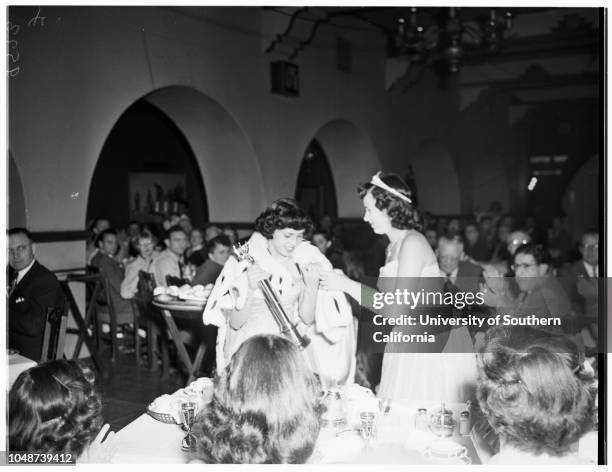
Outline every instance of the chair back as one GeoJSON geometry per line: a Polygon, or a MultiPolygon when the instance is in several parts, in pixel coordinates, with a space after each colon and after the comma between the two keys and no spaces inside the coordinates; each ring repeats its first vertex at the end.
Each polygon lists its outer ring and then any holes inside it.
{"type": "Polygon", "coordinates": [[[185,279],[171,275],[166,275],[166,282],[167,286],[175,286],[180,287],[186,283],[188,282],[185,279]]]}
{"type": "Polygon", "coordinates": [[[138,309],[137,313],[141,316],[150,320],[159,325],[163,324],[161,314],[157,308],[152,304],[154,297],[154,291],[156,284],[154,274],[140,270],[137,287],[137,292],[133,299],[133,303],[138,309]]]}
{"type": "Polygon", "coordinates": [[[40,363],[56,359],[62,359],[64,355],[64,349],[67,325],[68,304],[58,307],[48,307],[47,309],[40,363]]]}
{"type": "Polygon", "coordinates": [[[140,270],[138,275],[138,279],[137,288],[138,294],[142,301],[147,305],[151,303],[153,299],[153,293],[156,286],[154,275],[151,273],[140,270]]]}

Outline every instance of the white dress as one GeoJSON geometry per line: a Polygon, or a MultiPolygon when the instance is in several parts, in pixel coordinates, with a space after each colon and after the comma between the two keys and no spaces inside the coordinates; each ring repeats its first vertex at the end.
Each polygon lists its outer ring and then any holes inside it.
{"type": "MultiPolygon", "coordinates": [[[[270,283],[290,319],[296,323],[299,331],[310,338],[311,343],[304,351],[306,360],[325,381],[341,384],[353,381],[355,367],[355,333],[351,309],[344,293],[321,290],[317,291],[314,323],[307,327],[301,320],[298,313],[299,298],[304,288],[303,280],[270,255],[265,237],[255,232],[249,240],[249,253],[263,270],[271,274],[270,283]]],[[[230,315],[234,309],[245,309],[246,298],[250,291],[246,272],[247,263],[231,257],[225,265],[213,288],[203,314],[204,323],[218,325],[217,346],[217,371],[223,369],[233,354],[246,339],[259,334],[280,334],[280,329],[266,304],[261,289],[256,289],[252,294],[247,321],[236,330],[230,324],[230,315]]],[[[324,270],[332,270],[331,264],[318,249],[307,242],[302,242],[292,253],[291,264],[319,263],[324,270]]]]}
{"type": "MultiPolygon", "coordinates": [[[[477,375],[476,358],[470,335],[466,327],[452,329],[442,353],[408,353],[388,352],[390,347],[386,348],[383,360],[381,379],[377,395],[382,398],[403,399],[414,401],[435,403],[448,402],[463,402],[474,399],[475,387],[477,375]]],[[[398,260],[392,260],[380,269],[380,277],[398,277],[398,260]]],[[[421,273],[421,277],[439,277],[440,271],[437,263],[425,267],[421,273]]],[[[401,332],[404,327],[397,326],[393,329],[401,332]]]]}

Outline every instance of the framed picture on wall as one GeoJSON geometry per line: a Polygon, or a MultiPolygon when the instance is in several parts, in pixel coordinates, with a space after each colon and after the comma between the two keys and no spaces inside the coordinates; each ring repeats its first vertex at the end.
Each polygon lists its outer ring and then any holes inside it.
{"type": "Polygon", "coordinates": [[[152,214],[167,214],[180,211],[182,204],[186,199],[186,175],[183,173],[156,173],[144,172],[142,173],[129,173],[129,197],[130,219],[138,221],[146,221],[150,220],[152,214]]]}

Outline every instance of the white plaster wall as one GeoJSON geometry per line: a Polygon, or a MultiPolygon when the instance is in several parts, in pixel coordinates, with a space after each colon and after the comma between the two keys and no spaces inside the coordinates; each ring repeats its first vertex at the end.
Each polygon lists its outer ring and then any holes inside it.
{"type": "MultiPolygon", "coordinates": [[[[10,10],[10,20],[23,28],[19,31],[20,73],[9,81],[9,142],[22,176],[30,230],[39,231],[79,230],[84,227],[89,184],[103,143],[118,118],[132,103],[156,91],[149,99],[173,118],[194,149],[208,193],[211,219],[252,220],[265,204],[281,196],[293,195],[301,157],[309,141],[328,123],[340,120],[353,130],[356,141],[341,148],[342,134],[327,140],[340,206],[340,216],[358,216],[358,199],[354,199],[355,185],[377,169],[403,171],[405,155],[414,152],[421,130],[434,129],[443,136],[454,101],[444,98],[427,108],[439,94],[434,83],[426,80],[404,95],[387,95],[384,84],[384,48],[354,49],[352,74],[335,70],[335,51],[324,38],[335,38],[336,31],[321,31],[322,44],[309,46],[296,60],[300,67],[301,97],[290,99],[269,93],[269,62],[280,57],[265,55],[261,50],[269,40],[270,32],[256,33],[267,13],[258,8],[208,10],[206,21],[162,7],[43,7],[40,13],[46,16],[45,27],[26,28],[27,22],[35,8],[26,6],[10,10]],[[165,87],[182,87],[183,94],[165,95],[165,87]],[[406,133],[403,123],[414,123],[415,133],[406,133]],[[224,149],[221,155],[210,151],[224,149]],[[427,109],[425,116],[417,110],[427,109]]],[[[456,211],[457,187],[445,186],[446,196],[430,208],[446,213],[456,211]]],[[[432,172],[416,172],[420,188],[435,187],[438,176],[432,172]]]]}

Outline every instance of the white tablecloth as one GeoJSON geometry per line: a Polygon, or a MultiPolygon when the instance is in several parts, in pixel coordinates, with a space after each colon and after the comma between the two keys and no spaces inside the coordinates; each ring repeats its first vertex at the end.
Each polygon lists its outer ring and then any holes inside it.
{"type": "MultiPolygon", "coordinates": [[[[322,428],[316,449],[310,460],[315,463],[433,463],[420,452],[427,441],[425,437],[430,433],[414,432],[414,417],[419,406],[430,407],[434,404],[422,405],[414,405],[399,401],[393,404],[389,415],[381,418],[378,424],[377,438],[373,441],[369,450],[365,452],[363,441],[357,431],[348,431],[337,436],[338,429],[322,428]]],[[[113,463],[186,463],[189,459],[188,455],[181,451],[180,445],[185,433],[180,426],[159,422],[145,413],[116,434],[118,449],[114,457],[113,463]]],[[[454,438],[462,444],[473,448],[470,437],[454,438]]],[[[447,404],[453,411],[457,410],[456,418],[465,405],[455,404],[447,404]]],[[[350,429],[358,426],[349,413],[349,424],[344,429],[350,429]]]]}
{"type": "Polygon", "coordinates": [[[19,354],[8,355],[9,365],[9,382],[8,386],[9,390],[21,372],[26,370],[37,365],[36,362],[19,354]]]}
{"type": "MultiPolygon", "coordinates": [[[[419,405],[405,401],[394,401],[388,415],[379,417],[377,424],[377,436],[367,452],[358,431],[351,431],[359,426],[359,411],[363,406],[354,405],[348,407],[348,424],[339,430],[349,430],[337,435],[338,429],[328,428],[322,429],[310,463],[357,463],[424,464],[460,464],[459,459],[437,460],[426,457],[422,451],[437,438],[432,433],[415,430],[414,421],[418,408],[425,407],[430,414],[440,407],[439,401],[419,405]]],[[[116,434],[118,449],[114,457],[113,463],[186,463],[189,459],[188,455],[181,450],[181,440],[186,435],[179,425],[161,423],[145,413],[116,434]]],[[[596,461],[597,453],[597,432],[586,436],[580,442],[580,456],[588,460],[596,461]]],[[[461,436],[457,434],[451,439],[467,449],[468,455],[477,464],[481,462],[470,436],[461,436]]],[[[465,404],[446,403],[446,408],[451,410],[458,421],[460,412],[465,409],[465,404]]]]}

